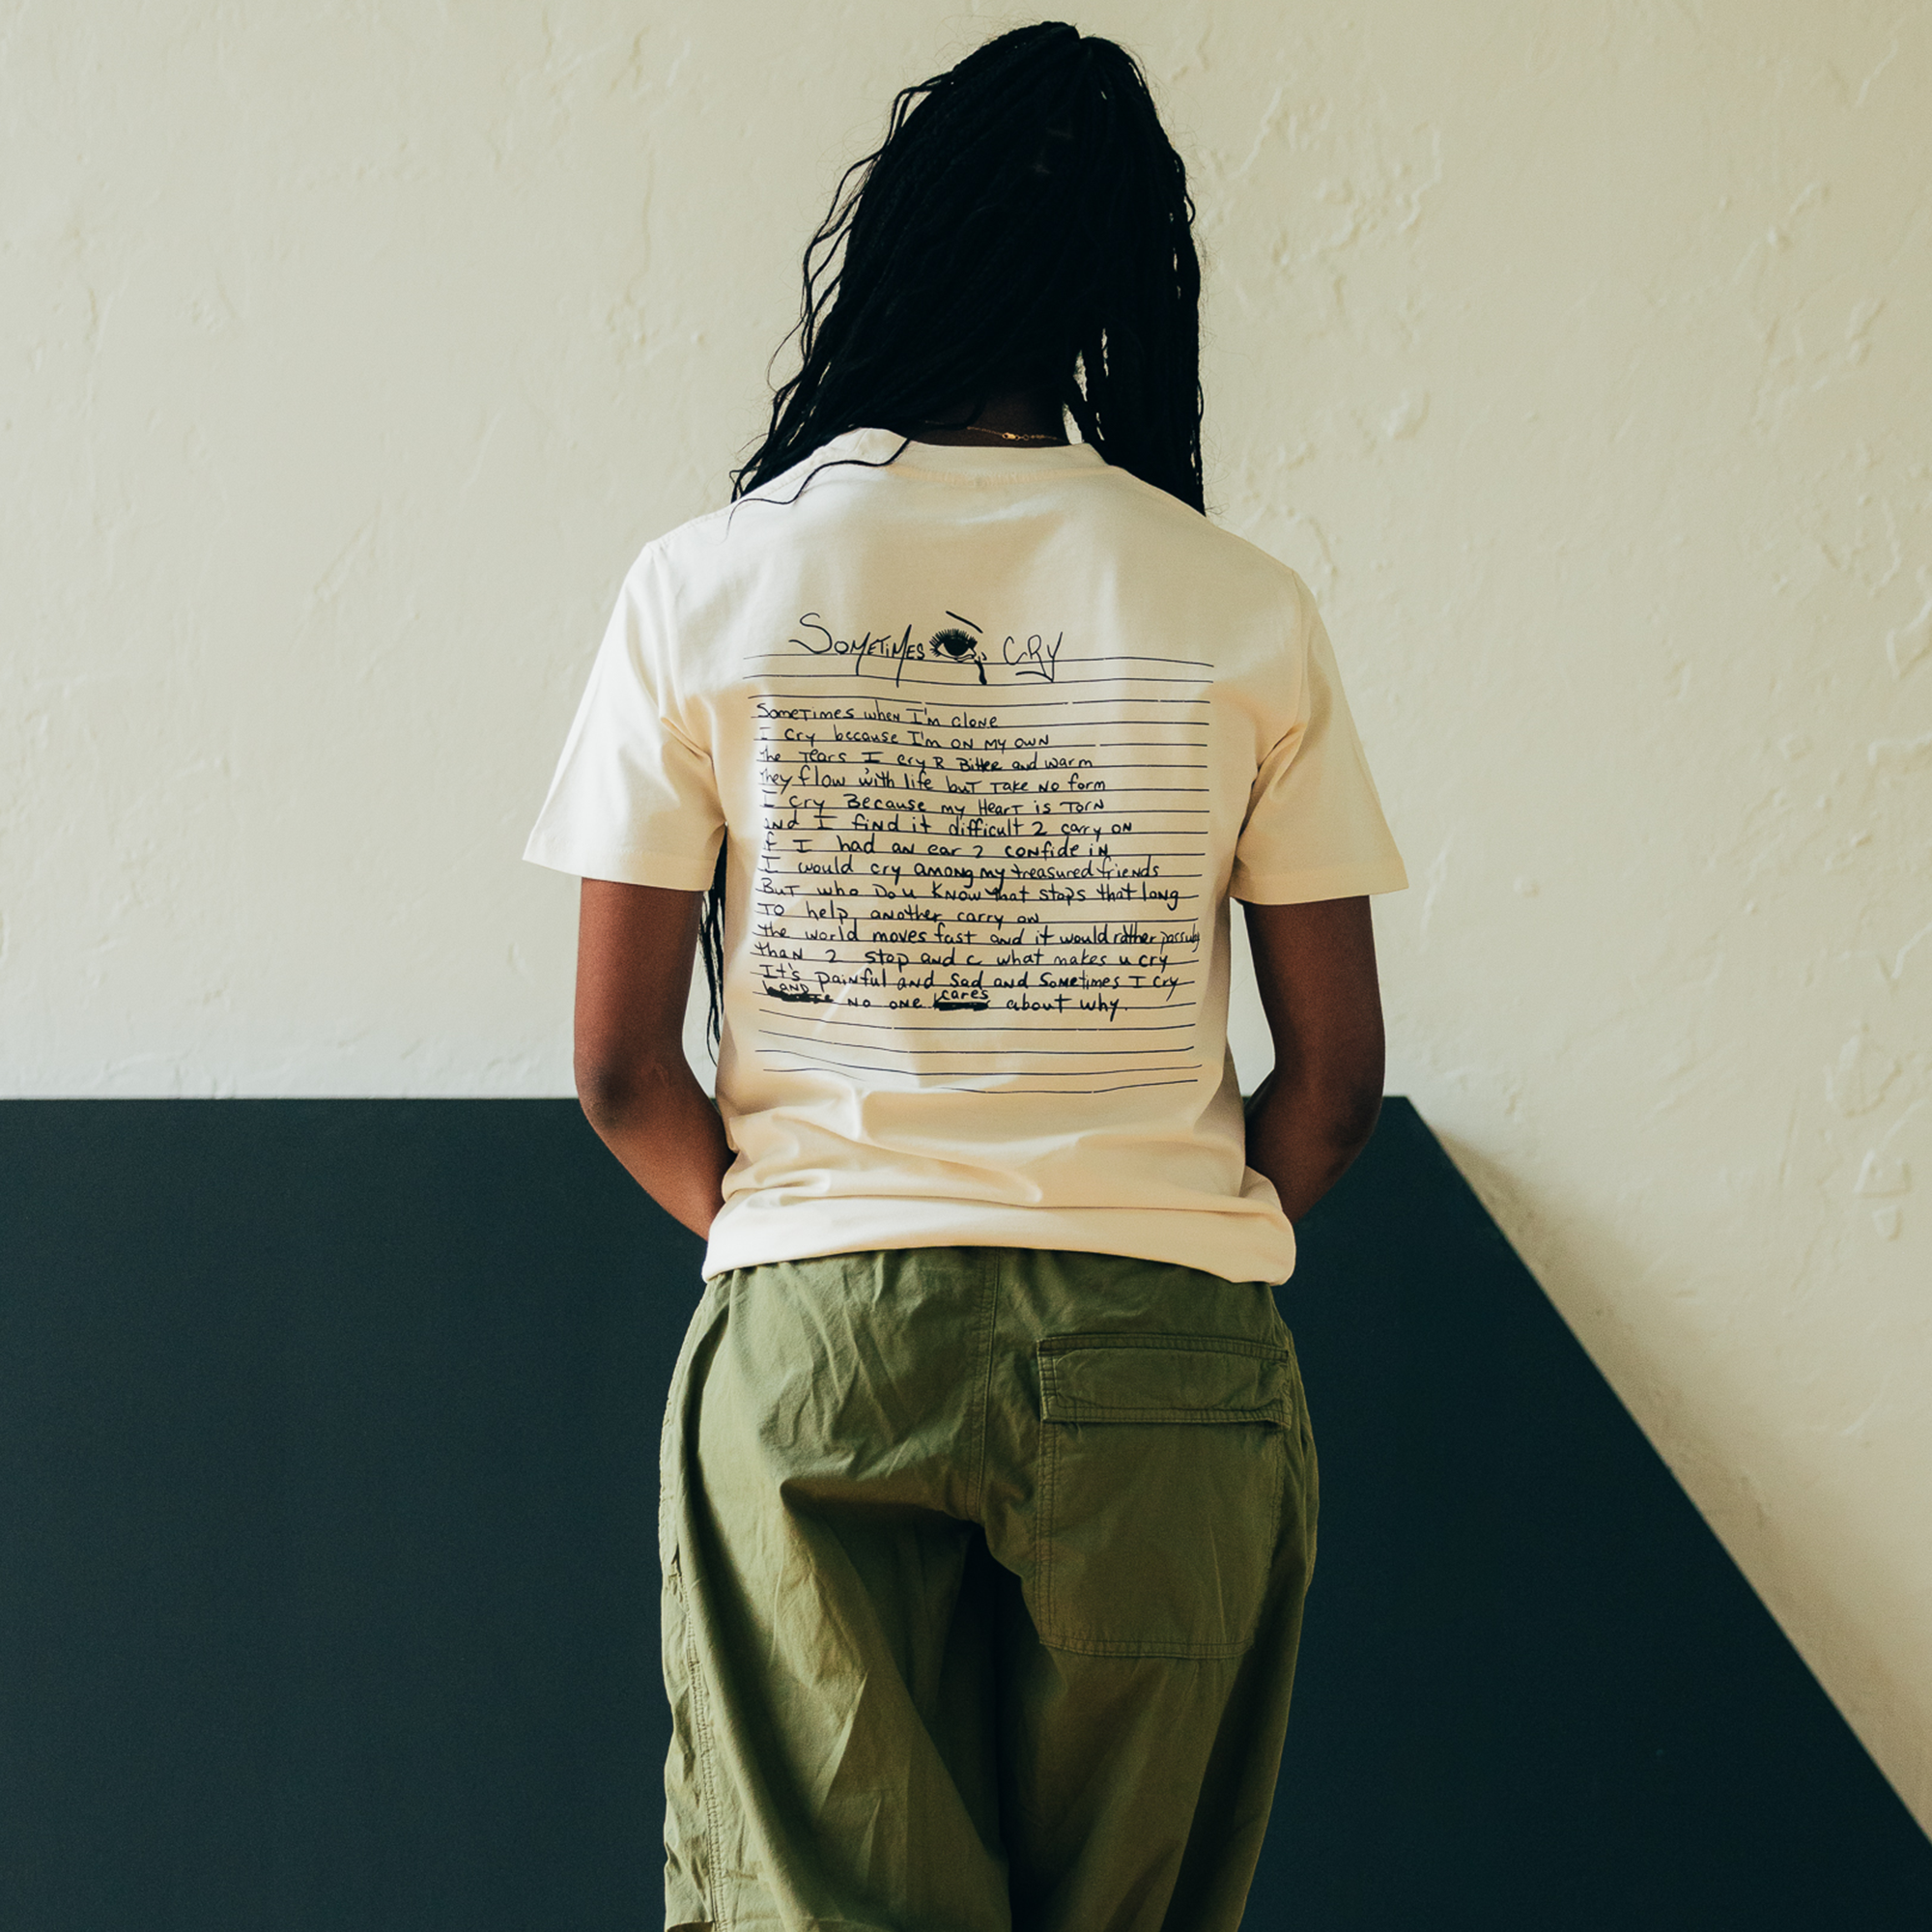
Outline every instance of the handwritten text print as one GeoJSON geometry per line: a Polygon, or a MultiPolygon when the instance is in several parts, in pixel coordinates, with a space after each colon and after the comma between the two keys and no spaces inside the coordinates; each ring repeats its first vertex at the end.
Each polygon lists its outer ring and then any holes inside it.
{"type": "Polygon", "coordinates": [[[1069,658],[1063,631],[996,632],[951,609],[942,627],[838,628],[817,611],[803,613],[781,649],[760,654],[751,668],[761,827],[752,903],[750,961],[760,991],[759,1051],[779,1066],[820,1066],[924,1087],[1094,1094],[1191,1079],[1208,795],[1205,664],[1177,658],[1069,658]]]}

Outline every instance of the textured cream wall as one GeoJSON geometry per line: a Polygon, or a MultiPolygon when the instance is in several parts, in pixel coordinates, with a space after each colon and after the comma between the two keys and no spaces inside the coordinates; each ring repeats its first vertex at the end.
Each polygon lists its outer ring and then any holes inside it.
{"type": "MultiPolygon", "coordinates": [[[[1405,3],[1322,18],[1239,0],[1090,5],[1079,19],[1141,49],[1193,162],[1208,266],[1210,489],[1218,516],[1298,566],[1323,600],[1415,890],[1379,907],[1398,1090],[1412,1094],[1922,1819],[1932,1808],[1932,1215],[1914,1189],[1932,1173],[1932,14],[1920,5],[1405,3]]],[[[642,541],[711,503],[761,414],[761,369],[793,312],[797,255],[839,164],[869,144],[893,87],[956,58],[997,16],[923,4],[221,5],[0,11],[0,1083],[20,1095],[564,1093],[573,888],[516,858],[618,579],[642,541]]],[[[1251,1079],[1266,1052],[1251,1004],[1238,1041],[1251,1079]]]]}

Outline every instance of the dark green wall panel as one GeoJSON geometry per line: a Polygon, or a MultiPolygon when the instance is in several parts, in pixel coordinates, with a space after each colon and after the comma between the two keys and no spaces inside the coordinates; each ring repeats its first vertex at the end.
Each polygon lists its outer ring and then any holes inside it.
{"type": "MultiPolygon", "coordinates": [[[[565,1102],[5,1102],[0,1121],[0,1923],[16,1932],[597,1932],[657,1923],[658,1771],[666,1733],[656,1678],[655,1451],[662,1394],[696,1288],[699,1246],[642,1199],[565,1102]]],[[[1304,1231],[1304,1264],[1283,1298],[1298,1338],[1323,1468],[1322,1534],[1283,1789],[1248,1923],[1312,1932],[1932,1927],[1932,1851],[1413,1113],[1395,1101],[1368,1155],[1304,1231]]]]}

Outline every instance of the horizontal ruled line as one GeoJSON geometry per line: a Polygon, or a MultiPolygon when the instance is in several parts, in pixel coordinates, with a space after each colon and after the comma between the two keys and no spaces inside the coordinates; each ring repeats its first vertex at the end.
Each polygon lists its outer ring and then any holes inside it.
{"type": "MultiPolygon", "coordinates": [[[[1110,698],[1059,699],[990,697],[959,698],[954,701],[964,710],[1065,708],[1107,704],[1128,706],[1185,705],[1210,705],[1209,698],[1183,699],[1170,696],[1142,697],[1125,696],[1110,698]]],[[[817,693],[762,692],[752,695],[761,700],[808,704],[829,702],[817,693]]],[[[956,725],[930,721],[918,728],[946,730],[1001,728],[995,725],[956,725]]],[[[859,718],[849,720],[838,719],[831,722],[868,722],[859,718]]],[[[1123,720],[1120,723],[1148,722],[1123,720]]],[[[815,722],[810,717],[802,722],[815,722]]]]}
{"type": "MultiPolygon", "coordinates": [[[[800,796],[808,798],[816,792],[877,792],[881,798],[929,798],[936,806],[942,798],[976,798],[976,792],[941,792],[916,784],[808,784],[800,796]]],[[[1214,787],[1209,784],[1110,784],[1104,788],[1108,798],[1116,798],[1124,792],[1148,792],[1173,798],[1206,798],[1214,787]]],[[[1004,799],[1017,796],[1011,792],[984,792],[981,803],[997,807],[1004,799]]],[[[789,786],[767,786],[767,805],[783,797],[789,786]]],[[[1036,792],[1033,799],[1050,798],[1059,804],[1067,804],[1059,792],[1036,792]]],[[[860,771],[896,771],[896,765],[860,765],[860,771]]],[[[1156,771],[1154,765],[1121,765],[1118,771],[1156,771]]],[[[864,811],[864,806],[833,806],[834,811],[864,811]]],[[[986,771],[973,776],[997,780],[998,771],[986,771]]],[[[1094,811],[1105,811],[1105,800],[1094,800],[1094,811]]],[[[1024,809],[1024,804],[1014,804],[1014,812],[1024,809]]],[[[1177,765],[1174,771],[1184,771],[1184,765],[1177,765]]]]}
{"type": "Polygon", "coordinates": [[[813,939],[765,928],[753,930],[753,939],[793,947],[857,946],[876,949],[891,946],[964,947],[980,951],[1018,952],[1042,948],[1061,951],[1131,948],[1185,953],[1197,952],[1202,942],[1198,935],[1182,939],[1086,941],[1079,939],[987,937],[969,938],[959,935],[933,932],[902,939],[882,935],[876,923],[872,934],[825,932],[813,939]]]}
{"type": "MultiPolygon", "coordinates": [[[[1128,926],[1137,931],[1165,924],[1196,926],[1196,922],[1155,916],[1143,920],[1130,915],[1076,914],[1022,921],[1017,914],[995,914],[976,918],[968,914],[953,914],[942,919],[913,921],[911,916],[870,912],[863,916],[875,920],[906,919],[908,923],[936,925],[948,923],[993,927],[998,923],[1017,925],[1029,939],[1055,927],[1128,926]]],[[[1163,943],[1134,939],[1091,942],[1095,944],[1133,945],[1163,943]]],[[[769,919],[803,919],[809,916],[788,912],[781,914],[753,915],[769,919]]],[[[1015,944],[1020,942],[989,938],[971,942],[975,944],[1015,944]]],[[[1196,944],[1199,939],[1198,928],[1191,939],[1167,942],[1173,944],[1196,944]]],[[[1076,944],[1041,939],[1039,944],[1076,944]]],[[[822,924],[826,922],[821,918],[811,923],[822,924]]],[[[899,904],[923,902],[893,901],[899,904]]]]}
{"type": "MultiPolygon", "coordinates": [[[[1212,669],[1212,661],[1180,659],[1146,653],[1116,653],[1105,659],[1068,658],[1060,661],[1072,664],[1153,662],[1193,666],[1212,669]]],[[[775,658],[796,663],[798,658],[797,650],[744,653],[746,659],[775,658]]],[[[890,651],[868,651],[856,654],[860,661],[897,661],[890,651]]],[[[810,653],[815,660],[830,657],[851,659],[855,654],[829,651],[810,653]]],[[[1000,668],[1015,668],[1034,662],[1030,659],[1014,660],[999,660],[1000,668]]],[[[929,664],[932,660],[910,660],[929,664]]]]}
{"type": "MultiPolygon", "coordinates": [[[[1179,883],[1202,877],[1198,871],[1176,871],[1172,873],[1133,873],[1129,871],[1103,871],[1065,873],[1048,871],[1030,875],[1014,875],[1015,885],[1067,885],[1071,883],[1093,883],[1096,885],[1112,885],[1118,881],[1151,884],[1160,879],[1174,879],[1179,883]]],[[[1085,857],[1047,861],[1042,858],[1018,858],[1009,854],[1001,858],[967,858],[961,863],[994,869],[963,880],[957,873],[930,873],[913,883],[941,883],[953,878],[962,887],[980,884],[980,877],[999,877],[999,869],[1015,866],[1079,866],[1085,857]]],[[[872,879],[880,874],[854,871],[781,871],[777,866],[758,866],[756,879],[872,879]]],[[[989,900],[996,906],[1007,899],[1018,903],[1018,895],[1008,893],[987,893],[984,898],[962,898],[952,902],[976,906],[989,900]]],[[[912,860],[946,860],[961,857],[957,852],[901,852],[895,856],[912,860]]],[[[1186,858],[1186,852],[1127,852],[1122,856],[1135,860],[1147,858],[1186,858]]],[[[866,858],[867,854],[847,854],[837,852],[792,854],[788,853],[785,858],[866,858]]],[[[924,898],[908,898],[905,903],[915,906],[937,903],[937,895],[926,894],[924,898]]],[[[773,898],[782,898],[782,893],[773,893],[773,898]]],[[[900,891],[900,898],[904,898],[904,891],[900,891]]]]}
{"type": "MultiPolygon", "coordinates": [[[[976,821],[1011,816],[1046,817],[1052,814],[1016,809],[1010,811],[1003,808],[988,811],[978,811],[967,813],[955,813],[935,809],[924,811],[923,815],[935,818],[942,817],[950,819],[958,816],[966,816],[976,821]]],[[[1203,808],[1136,808],[1132,810],[1147,815],[1208,815],[1208,809],[1203,808]]],[[[812,807],[815,816],[829,818],[839,813],[866,812],[872,808],[812,807]]],[[[923,837],[969,836],[952,834],[942,829],[928,833],[915,833],[904,836],[923,837]]],[[[902,805],[894,805],[890,810],[899,811],[915,809],[902,805]]],[[[834,829],[821,823],[808,829],[817,830],[834,829]]],[[[882,787],[880,795],[898,797],[897,793],[886,794],[882,787]]],[[[996,801],[988,800],[983,802],[992,806],[996,801]]],[[[923,793],[913,796],[930,796],[923,793]]],[[[1117,835],[1099,835],[1108,838],[1117,835]]],[[[889,809],[881,806],[880,810],[889,809]]],[[[799,801],[802,808],[805,801],[799,801]]],[[[767,803],[777,802],[767,799],[767,803]]]]}
{"type": "MultiPolygon", "coordinates": [[[[1033,1073],[1021,1067],[1012,1069],[1012,1078],[1031,1080],[1087,1080],[1095,1074],[1177,1074],[1190,1071],[1194,1064],[1177,1060],[1171,1066],[1089,1066],[1069,1069],[1062,1075],[1047,1065],[1033,1073]]],[[[918,1080],[921,1072],[909,1066],[875,1066],[871,1061],[840,1061],[800,1052],[797,1047],[760,1047],[756,1050],[768,1057],[781,1053],[790,1061],[806,1061],[814,1066],[837,1066],[840,1072],[859,1074],[896,1074],[900,1080],[918,1080]]],[[[946,1075],[976,1071],[969,1066],[940,1066],[932,1069],[942,1081],[946,1075]]],[[[999,1053],[984,1050],[979,1059],[1001,1060],[999,1053]]],[[[873,1046],[873,1053],[884,1050],[873,1046]]]]}
{"type": "MultiPolygon", "coordinates": [[[[1122,673],[1085,677],[1048,676],[1019,672],[1015,667],[1015,677],[997,686],[926,677],[901,676],[886,669],[876,673],[872,681],[879,685],[889,685],[897,691],[912,687],[937,688],[957,694],[951,701],[962,705],[997,703],[989,694],[996,690],[1058,688],[1091,684],[1177,683],[1199,686],[1213,682],[1209,679],[1187,679],[1157,674],[1122,673]]],[[[867,673],[854,669],[815,671],[793,667],[779,674],[815,681],[835,681],[861,688],[867,680],[867,673]]],[[[759,697],[768,695],[754,690],[748,695],[759,697]]],[[[987,668],[1009,668],[988,664],[987,668]]]]}
{"type": "MultiPolygon", "coordinates": [[[[914,1080],[923,1076],[894,1068],[812,1059],[787,1050],[762,1048],[756,1049],[762,1057],[783,1057],[804,1061],[806,1065],[842,1072],[858,1072],[914,1080]]],[[[1004,1090],[1044,1094],[1096,1094],[1120,1092],[1138,1087],[1163,1087],[1179,1085],[1198,1085],[1205,1074],[1191,1079],[1155,1081],[1140,1080],[1125,1082],[1103,1088],[1030,1088],[1019,1090],[1007,1086],[1004,1090]]],[[[1009,1077],[1013,1080],[1044,1080],[1058,1078],[1093,1077],[1107,1071],[1140,1071],[1144,1069],[1093,1069],[1086,1075],[1056,1075],[1045,1070],[1030,1074],[1022,1071],[1009,1077]]],[[[971,1069],[954,1069],[952,1074],[938,1074],[936,1078],[954,1077],[971,1069]]],[[[982,1088],[974,1090],[924,1089],[920,1091],[1001,1091],[982,1088]]],[[[1151,1071],[1171,1069],[1145,1069],[1151,1071]]]]}
{"type": "MultiPolygon", "coordinates": [[[[1070,1027],[1057,1023],[1050,1009],[1037,1004],[1034,1008],[1011,1009],[1016,1016],[1012,1021],[965,1023],[955,1030],[985,1030],[1007,1033],[1044,1031],[1056,1036],[1078,1031],[1096,1031],[1108,1034],[1190,1028],[1195,1021],[1171,1019],[1158,1027],[1090,1023],[1070,1027]],[[1037,1022],[1024,1025],[1018,1017],[1023,1011],[1039,1015],[1037,1022]]],[[[1172,1015],[1193,1012],[1197,1001],[1146,1001],[1127,999],[1124,994],[1151,991],[1147,986],[1119,989],[1042,989],[1047,991],[1118,990],[1123,995],[1113,1004],[1117,1011],[1138,1012],[1147,1011],[1172,1015]]],[[[762,1010],[770,1017],[802,1018],[796,1002],[783,1000],[767,986],[759,986],[755,994],[777,1004],[762,1010]]],[[[943,1023],[915,1021],[909,1014],[933,1009],[906,1009],[903,1027],[916,1030],[953,1030],[943,1023]]],[[[840,1020],[829,1014],[811,1022],[815,1029],[837,1025],[877,1027],[883,1023],[840,1020]]],[[[980,1012],[992,1010],[990,1004],[962,1007],[959,1010],[980,1012]]],[[[837,1007],[845,1004],[828,997],[809,1003],[837,1007]]],[[[871,1051],[863,1042],[833,1042],[871,1051]]],[[[1096,1009],[1075,1007],[1075,1015],[1096,1009]]],[[[900,1027],[888,1024],[886,1030],[898,1031],[900,1027]]],[[[882,1010],[872,1005],[866,1009],[882,1010]]]]}
{"type": "MultiPolygon", "coordinates": [[[[1011,890],[1002,895],[988,894],[982,897],[954,898],[929,894],[919,897],[903,892],[895,902],[910,906],[984,905],[1030,905],[1052,902],[1021,897],[1017,892],[1011,890]]],[[[1196,899],[1200,895],[1163,890],[1135,898],[1131,891],[1119,897],[1096,897],[1087,901],[1075,901],[1092,905],[1097,911],[1133,904],[1156,908],[1173,900],[1196,899]]],[[[759,877],[778,879],[800,878],[819,884],[824,874],[766,872],[759,877]]],[[[1064,884],[1065,880],[1049,877],[1021,879],[1016,883],[1027,886],[1064,884]]],[[[1201,874],[1176,874],[1171,882],[1175,885],[1197,883],[1201,874]]],[[[1100,875],[1094,883],[1108,885],[1108,875],[1100,875]]],[[[1170,910],[1164,917],[1176,920],[1181,916],[1170,910]]],[[[837,902],[843,906],[854,901],[842,898],[837,902]]],[[[767,893],[766,896],[781,897],[787,895],[767,893]]]]}
{"type": "MultiPolygon", "coordinates": [[[[954,1056],[979,1055],[999,1058],[1020,1057],[1117,1057],[1127,1055],[1162,1057],[1173,1061],[1177,1051],[1174,1047],[1073,1049],[1039,1049],[975,1047],[905,1047],[865,1045],[862,1050],[907,1055],[951,1055],[954,1056]]],[[[789,1034],[774,1029],[759,1028],[760,1037],[812,1040],[811,1035],[789,1034]]],[[[862,1043],[850,1043],[857,1048],[862,1043]]]]}
{"type": "MultiPolygon", "coordinates": [[[[1141,982],[1134,986],[1118,980],[1104,980],[1095,985],[994,985],[994,993],[1151,993],[1156,989],[1145,980],[1143,967],[1141,982]]],[[[1022,972],[1085,972],[1106,968],[1085,968],[1069,960],[1062,964],[1041,960],[1040,966],[1022,966],[1022,972]]],[[[896,960],[866,960],[857,957],[850,960],[819,958],[815,963],[824,966],[881,966],[901,964],[896,960]]],[[[972,960],[973,966],[983,966],[987,972],[999,972],[1003,969],[997,960],[972,960]]],[[[1131,980],[1136,976],[1136,968],[1122,966],[1114,970],[1131,980]]],[[[1201,960],[1175,960],[1176,966],[1198,966],[1201,960]]],[[[1191,980],[1176,980],[1170,982],[1177,987],[1195,984],[1191,980]]],[[[805,982],[794,980],[779,980],[780,985],[798,985],[805,982]]],[[[920,960],[921,966],[937,966],[940,960],[920,960]]],[[[940,993],[952,993],[957,987],[939,987],[940,993]]],[[[756,972],[762,962],[753,958],[751,969],[756,972]]],[[[856,945],[857,941],[846,939],[841,945],[856,945]]],[[[867,991],[880,991],[875,987],[867,987],[867,991]]],[[[827,948],[832,946],[834,941],[826,941],[827,948]]],[[[758,990],[769,991],[769,984],[758,990]]],[[[807,963],[800,959],[800,967],[807,963]]],[[[882,951],[877,946],[872,951],[882,951]]],[[[989,947],[982,951],[994,951],[989,947]]]]}
{"type": "Polygon", "coordinates": [[[1150,1068],[1123,1065],[1083,1069],[1001,1069],[972,1065],[941,1069],[905,1069],[883,1065],[815,1060],[784,1048],[759,1048],[760,1054],[767,1058],[781,1056],[804,1060],[809,1064],[837,1066],[843,1070],[894,1075],[905,1079],[943,1078],[1002,1073],[1004,1077],[1018,1079],[1081,1079],[1112,1074],[1131,1074],[1140,1075],[1191,1072],[1195,1069],[1183,1063],[1150,1068]]]}
{"type": "MultiPolygon", "coordinates": [[[[1097,907],[1116,906],[1131,902],[1151,906],[1166,905],[1170,900],[1178,903],[1200,898],[1199,894],[1163,892],[1135,901],[1129,897],[1097,899],[1092,902],[1097,907]]],[[[930,897],[901,899],[900,903],[911,905],[946,905],[954,901],[930,897]]],[[[1020,901],[1015,894],[1006,895],[1006,903],[1037,903],[1040,901],[1020,901]]],[[[975,899],[962,902],[975,905],[988,903],[989,899],[975,899]]],[[[1179,882],[1189,883],[1199,875],[1183,875],[1179,882]]],[[[817,878],[815,874],[792,875],[777,874],[776,877],[798,876],[817,878]]],[[[1056,883],[1056,881],[1022,881],[1026,884],[1056,883]]],[[[1168,913],[1169,918],[1179,918],[1177,913],[1168,913]]],[[[991,903],[1002,903],[1001,899],[990,899],[991,903]]]]}
{"type": "MultiPolygon", "coordinates": [[[[816,1023],[820,1026],[857,1027],[893,1032],[907,1031],[990,1031],[1010,1034],[1043,1032],[1058,1035],[1094,1032],[1109,1034],[1151,1031],[1192,1030],[1194,1021],[1174,1021],[1155,1026],[1121,1026],[1091,1024],[1067,1027],[1045,1020],[1027,1021],[1017,1017],[1012,1022],[922,1022],[908,1018],[899,1022],[844,1020],[829,1016],[816,1023]]],[[[781,1002],[781,1011],[790,1011],[781,1002]]]]}
{"type": "Polygon", "coordinates": [[[989,938],[944,937],[934,934],[896,939],[874,936],[868,939],[834,936],[813,941],[767,928],[753,931],[753,939],[797,947],[810,946],[862,945],[874,949],[895,946],[921,946],[981,951],[1013,952],[1042,949],[1065,951],[1096,949],[1118,951],[1133,948],[1189,953],[1199,949],[1199,937],[1172,940],[1126,941],[1022,940],[989,938]]]}
{"type": "MultiPolygon", "coordinates": [[[[951,776],[999,778],[1014,771],[1078,774],[1106,771],[1198,770],[1208,769],[1207,761],[1173,763],[1147,761],[1086,762],[1078,765],[1023,766],[974,771],[941,765],[933,767],[951,776]]],[[[814,757],[777,755],[757,760],[760,771],[778,767],[821,768],[832,765],[856,764],[861,768],[893,771],[922,769],[915,766],[882,764],[880,759],[843,751],[814,757]]],[[[1052,746],[1019,748],[1028,751],[1042,751],[1059,754],[1052,746]]],[[[915,747],[912,752],[942,750],[946,748],[915,747]]]]}
{"type": "MultiPolygon", "coordinates": [[[[982,731],[1049,730],[1051,726],[1045,724],[1036,726],[984,725],[953,726],[920,723],[907,724],[904,728],[923,731],[975,729],[982,731]]],[[[1050,742],[1013,747],[1004,746],[998,749],[1015,752],[1041,750],[1055,752],[1097,749],[1095,741],[1065,741],[1058,744],[1050,742]]],[[[838,716],[801,721],[813,724],[893,724],[895,721],[838,716]]],[[[901,750],[948,753],[968,748],[941,744],[898,745],[896,740],[882,741],[901,750]]],[[[759,731],[753,736],[756,744],[783,744],[800,742],[781,733],[759,731]]],[[[856,737],[848,739],[835,739],[833,743],[848,743],[863,746],[880,741],[856,737]]],[[[1181,748],[1161,741],[1152,742],[1161,742],[1164,749],[1181,748]]],[[[1205,750],[1205,745],[1191,748],[1205,750]]]]}
{"type": "MultiPolygon", "coordinates": [[[[1152,828],[1129,834],[1092,831],[1063,821],[1042,823],[1045,814],[1031,813],[1009,822],[977,815],[964,826],[933,823],[923,827],[893,822],[923,815],[903,809],[860,815],[876,822],[848,826],[817,818],[778,831],[757,852],[761,867],[798,859],[897,862],[904,872],[907,861],[960,860],[995,867],[1027,859],[1024,853],[992,850],[993,846],[1072,842],[1084,848],[1060,857],[1114,861],[1186,856],[1179,853],[1137,849],[1141,841],[1203,836],[1205,828],[1152,828]],[[850,845],[798,845],[797,840],[813,838],[852,840],[876,837],[905,844],[917,840],[925,850],[863,849],[850,845]],[[976,844],[983,848],[977,856],[969,849],[976,844]],[[1102,849],[1084,849],[1090,841],[1102,849]]],[[[1198,815],[1192,809],[1130,808],[1141,818],[1167,815],[1198,815]]],[[[835,876],[867,882],[891,878],[891,872],[857,868],[835,876]]]]}

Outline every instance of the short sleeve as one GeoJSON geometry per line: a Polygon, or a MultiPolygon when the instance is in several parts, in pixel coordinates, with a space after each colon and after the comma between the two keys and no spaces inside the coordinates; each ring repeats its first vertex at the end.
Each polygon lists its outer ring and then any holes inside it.
{"type": "Polygon", "coordinates": [[[724,825],[709,747],[679,722],[672,687],[671,637],[650,553],[646,553],[625,582],[594,663],[547,797],[523,855],[534,863],[582,877],[700,892],[711,885],[724,825]]]}
{"type": "Polygon", "coordinates": [[[1251,789],[1248,811],[1236,842],[1230,895],[1246,902],[1287,904],[1405,890],[1408,878],[1385,819],[1344,694],[1329,639],[1310,593],[1296,579],[1303,640],[1301,691],[1293,722],[1262,760],[1251,789]]]}

